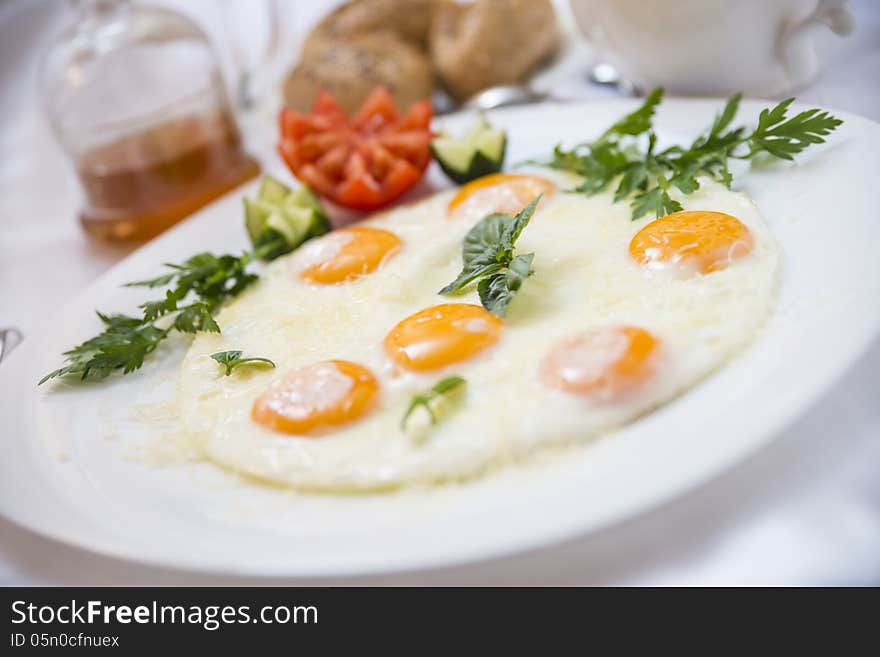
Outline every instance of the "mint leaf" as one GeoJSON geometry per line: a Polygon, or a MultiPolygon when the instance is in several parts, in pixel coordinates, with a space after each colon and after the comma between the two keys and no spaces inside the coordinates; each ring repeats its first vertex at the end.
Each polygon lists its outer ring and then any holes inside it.
{"type": "Polygon", "coordinates": [[[484,218],[469,231],[465,237],[462,248],[462,259],[465,266],[479,262],[484,264],[495,260],[495,246],[501,243],[506,223],[510,221],[510,216],[502,213],[493,213],[484,218]]]}
{"type": "Polygon", "coordinates": [[[474,282],[478,283],[478,291],[483,307],[499,316],[504,316],[508,305],[519,289],[524,279],[529,275],[533,254],[514,257],[515,244],[532,217],[541,198],[541,194],[514,216],[498,213],[488,215],[470,230],[464,240],[462,250],[463,267],[457,278],[438,292],[442,295],[450,295],[458,293],[474,282]]]}
{"type": "Polygon", "coordinates": [[[513,299],[527,277],[532,274],[531,265],[534,256],[533,252],[515,257],[509,267],[500,272],[481,280],[478,285],[478,293],[483,307],[499,317],[504,317],[508,306],[513,299]]]}

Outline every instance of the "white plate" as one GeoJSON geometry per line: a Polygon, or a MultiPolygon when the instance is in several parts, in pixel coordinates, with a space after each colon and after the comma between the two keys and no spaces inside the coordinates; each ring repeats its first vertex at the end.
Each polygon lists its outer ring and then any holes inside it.
{"type": "MultiPolygon", "coordinates": [[[[99,329],[92,309],[130,311],[143,295],[120,284],[154,275],[162,262],[180,260],[199,250],[232,251],[245,248],[240,197],[254,187],[232,193],[126,259],[47,321],[42,334],[30,336],[0,369],[0,513],[40,533],[95,551],[149,563],[222,573],[302,577],[364,574],[449,565],[533,548],[605,527],[682,494],[728,468],[764,444],[838,379],[880,329],[880,261],[877,257],[876,175],[880,167],[880,126],[862,118],[837,112],[846,121],[826,145],[806,153],[796,162],[741,175],[736,184],[756,199],[784,250],[784,277],[777,313],[759,340],[725,369],[679,399],[591,447],[567,449],[461,485],[360,497],[307,495],[267,488],[234,478],[206,463],[158,464],[145,457],[143,446],[155,438],[155,431],[131,419],[131,406],[167,399],[182,345],[165,349],[138,374],[93,385],[36,389],[36,380],[59,363],[59,354],[99,329]]],[[[501,110],[491,118],[509,130],[509,163],[547,152],[559,140],[570,144],[595,135],[633,105],[623,101],[501,110]]],[[[689,138],[710,121],[721,101],[668,101],[657,114],[661,135],[689,138]]],[[[745,102],[739,118],[752,121],[764,103],[745,102]]],[[[424,188],[445,184],[435,170],[424,188]]]]}

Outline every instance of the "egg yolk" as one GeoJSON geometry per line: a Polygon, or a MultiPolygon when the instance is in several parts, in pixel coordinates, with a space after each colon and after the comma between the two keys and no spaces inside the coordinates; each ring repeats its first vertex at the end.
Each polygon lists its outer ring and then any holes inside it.
{"type": "Polygon", "coordinates": [[[251,416],[255,422],[271,430],[293,434],[309,434],[351,422],[366,413],[372,406],[378,391],[378,383],[370,371],[359,364],[342,360],[328,360],[292,370],[279,380],[273,383],[253,404],[251,416]]]}
{"type": "Polygon", "coordinates": [[[500,337],[503,325],[501,320],[479,306],[468,304],[441,304],[420,311],[399,322],[387,335],[384,342],[386,351],[393,361],[404,368],[419,371],[434,370],[469,358],[495,343],[500,337]]]}
{"type": "Polygon", "coordinates": [[[552,182],[544,178],[530,175],[496,173],[479,178],[464,185],[450,202],[448,208],[449,216],[454,219],[475,222],[494,212],[500,212],[513,215],[520,211],[540,194],[544,194],[545,199],[556,189],[552,182]]]}
{"type": "Polygon", "coordinates": [[[650,271],[659,272],[670,269],[681,274],[708,273],[725,269],[734,260],[749,254],[754,249],[754,239],[748,228],[735,217],[720,212],[704,211],[681,211],[658,219],[643,227],[631,240],[629,250],[631,257],[650,271]]]}
{"type": "Polygon", "coordinates": [[[642,328],[631,326],[614,326],[594,329],[569,337],[558,342],[542,360],[540,375],[546,384],[566,392],[608,400],[629,392],[649,380],[653,374],[659,343],[657,338],[642,328]]]}
{"type": "Polygon", "coordinates": [[[334,284],[352,281],[379,268],[385,260],[394,255],[401,246],[401,239],[392,232],[363,226],[358,226],[338,230],[321,239],[313,242],[302,257],[309,263],[299,274],[305,281],[318,284],[334,284]]]}

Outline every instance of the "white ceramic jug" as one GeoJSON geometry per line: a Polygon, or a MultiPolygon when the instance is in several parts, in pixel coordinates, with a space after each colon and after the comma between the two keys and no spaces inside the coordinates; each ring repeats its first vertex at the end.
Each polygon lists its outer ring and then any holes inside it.
{"type": "Polygon", "coordinates": [[[820,72],[820,64],[814,41],[814,30],[828,28],[840,36],[853,32],[855,20],[846,0],[570,0],[574,15],[585,36],[600,52],[603,59],[614,65],[625,78],[642,87],[663,86],[672,92],[689,95],[723,95],[741,91],[753,96],[779,96],[811,82],[820,72]]]}

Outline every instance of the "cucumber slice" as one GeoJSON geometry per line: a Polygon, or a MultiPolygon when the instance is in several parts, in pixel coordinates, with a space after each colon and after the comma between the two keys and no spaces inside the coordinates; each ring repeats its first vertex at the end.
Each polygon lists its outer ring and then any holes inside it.
{"type": "Polygon", "coordinates": [[[271,204],[280,204],[285,198],[291,194],[291,189],[281,182],[270,176],[265,176],[262,181],[258,193],[258,199],[271,204]]]}
{"type": "Polygon", "coordinates": [[[480,113],[474,122],[465,134],[465,138],[473,143],[477,140],[480,135],[487,131],[492,129],[492,127],[489,123],[484,114],[480,113]]]}
{"type": "Polygon", "coordinates": [[[491,129],[485,131],[478,135],[475,141],[476,150],[489,159],[495,160],[500,158],[503,162],[504,153],[506,145],[506,135],[504,131],[499,129],[491,129]]]}
{"type": "Polygon", "coordinates": [[[274,210],[273,206],[260,200],[256,200],[244,197],[245,215],[245,223],[249,238],[254,245],[258,242],[268,219],[274,210]]]}
{"type": "Polygon", "coordinates": [[[331,230],[331,224],[317,195],[308,187],[302,186],[284,201],[282,207],[291,212],[300,212],[305,208],[311,210],[312,214],[309,216],[308,225],[306,233],[308,237],[316,237],[325,234],[331,230]]]}
{"type": "Polygon", "coordinates": [[[288,206],[293,205],[301,206],[311,208],[317,211],[323,212],[323,207],[318,196],[307,185],[301,185],[298,189],[291,193],[288,197],[284,199],[284,204],[288,206]]]}
{"type": "Polygon", "coordinates": [[[472,144],[466,141],[460,140],[450,137],[441,137],[434,140],[431,145],[433,151],[435,156],[444,168],[448,167],[456,171],[466,171],[470,165],[471,160],[473,157],[475,150],[472,144]]]}
{"type": "MultiPolygon", "coordinates": [[[[291,218],[290,213],[278,207],[270,216],[267,221],[265,227],[275,231],[284,237],[288,245],[296,244],[300,244],[305,233],[301,231],[297,221],[291,218]]],[[[311,212],[309,209],[304,212],[311,212]]]]}
{"type": "Polygon", "coordinates": [[[275,179],[267,176],[262,180],[257,199],[244,198],[246,230],[253,246],[261,250],[261,257],[268,261],[276,258],[295,249],[308,239],[324,234],[331,229],[329,220],[317,195],[305,185],[293,191],[275,179]],[[264,252],[272,244],[271,251],[264,252]]]}
{"type": "Polygon", "coordinates": [[[443,134],[431,143],[432,152],[446,175],[456,183],[462,184],[483,176],[500,171],[503,165],[506,148],[506,132],[500,129],[492,128],[484,116],[480,116],[461,138],[456,138],[447,134],[443,134]]]}

